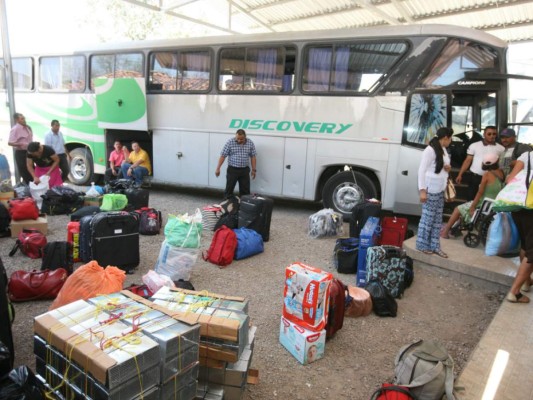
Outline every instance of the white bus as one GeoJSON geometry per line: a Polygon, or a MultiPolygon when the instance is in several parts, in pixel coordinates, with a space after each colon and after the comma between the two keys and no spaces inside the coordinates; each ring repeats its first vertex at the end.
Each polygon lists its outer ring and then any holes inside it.
{"type": "Polygon", "coordinates": [[[128,143],[135,139],[150,153],[153,164],[153,182],[178,186],[223,189],[225,185],[224,173],[218,179],[214,173],[223,143],[240,128],[244,128],[257,147],[257,177],[252,182],[252,191],[270,196],[322,202],[347,216],[353,206],[367,198],[379,198],[386,209],[412,214],[420,213],[417,186],[417,170],[421,151],[440,126],[452,126],[457,135],[452,152],[455,166],[460,166],[471,132],[479,132],[487,125],[506,126],[508,111],[506,69],[506,43],[486,33],[454,26],[434,25],[414,25],[346,30],[231,36],[130,43],[118,46],[104,45],[98,48],[69,53],[12,57],[17,111],[24,113],[36,136],[43,137],[52,119],[60,120],[72,157],[71,180],[78,184],[86,184],[104,172],[113,141],[118,139],[128,143]]]}

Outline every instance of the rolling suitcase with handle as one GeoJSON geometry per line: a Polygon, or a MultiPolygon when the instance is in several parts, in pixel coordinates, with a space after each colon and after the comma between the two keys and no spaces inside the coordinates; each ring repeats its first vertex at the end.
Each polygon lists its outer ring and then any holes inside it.
{"type": "Polygon", "coordinates": [[[273,208],[273,201],[272,199],[256,195],[246,195],[241,197],[238,218],[238,228],[249,228],[259,233],[265,242],[269,240],[269,236],[272,212],[273,208]]]}
{"type": "Polygon", "coordinates": [[[118,267],[129,273],[138,266],[140,261],[139,244],[139,221],[137,217],[127,212],[103,212],[94,216],[91,222],[91,245],[92,259],[96,260],[103,268],[109,265],[118,267]]]}

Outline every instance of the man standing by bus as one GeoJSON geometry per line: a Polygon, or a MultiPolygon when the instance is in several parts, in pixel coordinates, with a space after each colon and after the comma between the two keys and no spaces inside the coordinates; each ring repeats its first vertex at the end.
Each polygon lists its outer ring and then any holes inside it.
{"type": "Polygon", "coordinates": [[[16,164],[19,176],[23,179],[24,183],[28,184],[34,180],[27,168],[27,164],[26,160],[27,156],[27,145],[33,141],[33,133],[31,128],[26,123],[24,115],[20,113],[15,113],[14,116],[15,124],[11,129],[8,141],[8,145],[13,147],[15,150],[15,164],[16,164]]]}
{"type": "Polygon", "coordinates": [[[69,162],[69,157],[67,148],[66,148],[62,132],[60,130],[60,124],[58,120],[55,119],[51,121],[51,127],[50,131],[46,134],[44,140],[44,144],[48,146],[53,148],[60,161],[59,163],[59,167],[61,171],[61,178],[64,183],[67,179],[70,171],[69,162]]]}
{"type": "Polygon", "coordinates": [[[533,150],[529,145],[522,143],[517,142],[515,129],[510,128],[506,128],[500,132],[500,136],[501,144],[504,146],[505,150],[500,156],[499,164],[504,173],[504,176],[507,177],[513,168],[519,156],[526,152],[529,152],[533,150]]]}
{"type": "Polygon", "coordinates": [[[467,155],[456,178],[456,183],[461,184],[463,174],[470,168],[471,175],[468,190],[468,201],[473,200],[478,191],[484,171],[482,169],[482,162],[485,155],[491,153],[499,157],[504,151],[504,147],[496,142],[497,130],[496,126],[486,126],[484,130],[483,140],[470,144],[467,150],[467,155]]]}
{"type": "Polygon", "coordinates": [[[229,139],[225,144],[222,150],[215,173],[217,177],[220,175],[220,168],[228,156],[228,165],[226,179],[226,186],[224,194],[226,199],[233,194],[237,181],[239,184],[239,196],[250,194],[250,168],[249,164],[251,163],[251,175],[254,180],[256,176],[256,151],[254,143],[246,137],[246,132],[242,129],[237,130],[235,138],[229,139]]]}

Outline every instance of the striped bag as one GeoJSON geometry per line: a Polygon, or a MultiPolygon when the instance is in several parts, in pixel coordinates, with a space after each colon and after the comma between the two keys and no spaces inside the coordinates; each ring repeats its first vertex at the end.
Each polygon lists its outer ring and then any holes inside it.
{"type": "Polygon", "coordinates": [[[222,214],[222,208],[218,205],[212,205],[208,206],[204,206],[201,210],[202,220],[202,226],[204,230],[214,231],[214,228],[219,219],[222,214]]]}

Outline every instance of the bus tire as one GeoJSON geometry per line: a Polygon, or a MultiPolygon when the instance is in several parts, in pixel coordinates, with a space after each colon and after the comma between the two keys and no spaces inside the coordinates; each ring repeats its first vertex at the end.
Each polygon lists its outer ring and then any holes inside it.
{"type": "Polygon", "coordinates": [[[88,149],[82,148],[75,148],[70,153],[71,160],[70,161],[70,167],[69,180],[73,183],[81,186],[85,185],[89,185],[93,180],[94,175],[94,171],[93,158],[91,153],[88,149]]]}
{"type": "Polygon", "coordinates": [[[330,208],[342,214],[344,219],[348,220],[351,214],[352,208],[357,204],[361,203],[366,199],[377,198],[377,190],[372,180],[366,175],[357,171],[344,171],[334,175],[327,180],[323,188],[322,195],[323,204],[325,208],[330,208]]]}

